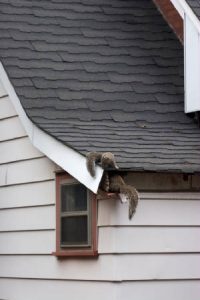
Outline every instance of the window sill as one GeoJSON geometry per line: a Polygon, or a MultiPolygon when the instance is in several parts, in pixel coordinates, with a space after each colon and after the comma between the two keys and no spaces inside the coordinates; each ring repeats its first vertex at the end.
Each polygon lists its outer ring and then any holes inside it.
{"type": "Polygon", "coordinates": [[[52,253],[52,255],[56,256],[59,259],[70,257],[98,257],[98,251],[92,250],[93,249],[83,250],[75,250],[71,249],[73,250],[62,251],[64,250],[57,251],[52,253]]]}

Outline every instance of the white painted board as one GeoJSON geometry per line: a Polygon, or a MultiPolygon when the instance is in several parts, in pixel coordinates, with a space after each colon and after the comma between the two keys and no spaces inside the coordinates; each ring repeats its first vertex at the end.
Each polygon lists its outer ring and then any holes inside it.
{"type": "Polygon", "coordinates": [[[0,278],[0,296],[2,299],[23,300],[42,300],[46,299],[51,300],[66,300],[66,294],[68,299],[83,300],[123,300],[121,299],[130,300],[136,299],[143,300],[167,300],[171,299],[182,300],[199,300],[200,296],[200,281],[196,280],[192,281],[157,281],[150,282],[146,281],[126,282],[121,283],[101,282],[73,281],[46,280],[44,281],[34,279],[30,280],[22,279],[16,279],[0,278]]]}
{"type": "Polygon", "coordinates": [[[17,114],[8,96],[5,97],[0,99],[0,119],[2,119],[10,117],[16,116],[17,114]]]}
{"type": "Polygon", "coordinates": [[[28,137],[24,137],[18,139],[2,142],[0,145],[0,164],[18,161],[18,160],[22,160],[40,157],[44,156],[43,154],[34,147],[32,145],[28,137]]]}
{"type": "MultiPolygon", "coordinates": [[[[151,228],[147,227],[145,228],[99,228],[98,249],[99,254],[104,254],[108,253],[112,254],[150,253],[179,253],[186,252],[184,253],[200,252],[200,228],[176,228],[172,227],[168,228],[151,228]]],[[[51,254],[55,249],[55,244],[56,234],[54,230],[47,231],[37,230],[39,231],[4,232],[0,232],[0,254],[51,254]]]]}
{"type": "Polygon", "coordinates": [[[10,186],[0,187],[0,209],[22,207],[35,206],[42,205],[55,204],[55,183],[54,179],[49,181],[36,182],[25,184],[16,185],[10,186]]]}
{"type": "Polygon", "coordinates": [[[43,231],[39,230],[40,231],[36,231],[6,232],[0,232],[0,254],[51,254],[54,250],[55,252],[56,238],[55,231],[53,230],[47,230],[43,231]]]}
{"type": "Polygon", "coordinates": [[[13,300],[64,300],[68,299],[81,300],[116,300],[115,298],[116,284],[112,283],[100,282],[84,282],[70,281],[46,280],[42,281],[33,279],[34,280],[18,279],[0,279],[0,299],[13,300]]]}
{"type": "Polygon", "coordinates": [[[6,185],[26,183],[45,180],[53,179],[55,178],[55,174],[54,172],[56,168],[55,164],[52,161],[45,157],[43,158],[39,158],[31,160],[23,161],[7,164],[1,166],[2,174],[0,178],[0,186],[6,184],[6,185]]]}
{"type": "MultiPolygon", "coordinates": [[[[144,192],[140,193],[140,198],[144,200],[162,200],[173,200],[171,201],[177,200],[181,200],[179,201],[186,200],[199,200],[200,202],[200,192],[186,192],[188,191],[180,192],[175,191],[173,192],[144,192]]],[[[199,181],[199,178],[198,179],[199,181]]]]}
{"type": "Polygon", "coordinates": [[[53,161],[64,169],[68,173],[75,178],[89,189],[95,193],[97,193],[98,187],[102,177],[103,173],[103,169],[97,165],[95,168],[96,173],[94,178],[91,176],[87,169],[86,164],[86,158],[78,152],[56,140],[35,126],[33,126],[33,145],[39,149],[45,154],[53,161]]]}
{"type": "Polygon", "coordinates": [[[0,256],[0,277],[36,278],[50,279],[50,278],[54,279],[95,280],[110,281],[133,280],[137,280],[188,279],[200,279],[200,254],[138,254],[124,255],[102,255],[97,258],[99,259],[82,259],[72,258],[64,260],[59,260],[55,257],[50,255],[16,255],[0,256]]]}
{"type": "Polygon", "coordinates": [[[191,20],[189,16],[185,14],[185,36],[184,34],[185,56],[184,58],[185,62],[185,112],[188,113],[198,111],[200,110],[200,35],[197,29],[194,24],[191,20]]]}
{"type": "Polygon", "coordinates": [[[21,123],[20,122],[18,117],[13,117],[11,118],[0,120],[0,141],[3,141],[17,138],[27,136],[27,135],[21,123]]]}
{"type": "Polygon", "coordinates": [[[55,206],[45,206],[41,207],[37,207],[23,208],[14,209],[0,210],[0,231],[6,231],[29,230],[34,230],[51,229],[55,229],[55,206]]]}
{"type": "Polygon", "coordinates": [[[169,280],[171,281],[155,281],[147,282],[142,281],[138,282],[125,282],[120,286],[119,286],[117,295],[116,300],[123,300],[121,299],[131,300],[135,299],[142,300],[182,300],[200,300],[200,281],[196,280],[192,281],[175,281],[169,280]]]}
{"type": "Polygon", "coordinates": [[[98,249],[99,253],[165,253],[200,252],[200,227],[195,228],[193,227],[189,228],[185,227],[151,227],[148,226],[144,227],[99,227],[98,244],[98,249]]]}
{"type": "Polygon", "coordinates": [[[129,220],[128,215],[128,203],[123,204],[118,200],[103,200],[99,201],[98,220],[98,226],[122,225],[120,226],[127,225],[131,226],[140,225],[149,225],[153,226],[166,225],[189,225],[187,226],[196,225],[200,225],[200,201],[196,200],[190,200],[188,197],[188,200],[158,200],[160,199],[152,200],[140,200],[135,214],[131,220],[129,220]]]}
{"type": "Polygon", "coordinates": [[[6,96],[7,95],[6,91],[2,82],[0,80],[0,97],[6,96]]]}

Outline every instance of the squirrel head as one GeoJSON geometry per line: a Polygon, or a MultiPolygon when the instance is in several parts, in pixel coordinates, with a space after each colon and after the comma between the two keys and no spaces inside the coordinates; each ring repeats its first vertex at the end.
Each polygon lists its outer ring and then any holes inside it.
{"type": "Polygon", "coordinates": [[[102,154],[101,163],[102,168],[105,169],[109,169],[109,168],[113,169],[117,169],[119,168],[116,163],[115,160],[115,159],[114,155],[110,152],[106,152],[102,154]]]}

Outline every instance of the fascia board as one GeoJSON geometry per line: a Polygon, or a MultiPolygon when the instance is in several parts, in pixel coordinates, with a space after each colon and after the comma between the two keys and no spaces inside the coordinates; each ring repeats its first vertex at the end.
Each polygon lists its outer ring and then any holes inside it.
{"type": "Polygon", "coordinates": [[[200,110],[200,103],[199,99],[200,91],[200,40],[200,34],[194,25],[189,17],[185,14],[184,31],[184,39],[185,43],[184,52],[184,71],[185,77],[184,75],[185,97],[185,112],[188,113],[194,112],[200,110]]]}
{"type": "Polygon", "coordinates": [[[189,17],[192,22],[199,32],[200,34],[200,21],[191,8],[185,0],[170,0],[181,16],[184,19],[185,14],[189,17]]]}
{"type": "Polygon", "coordinates": [[[179,14],[182,18],[183,20],[184,18],[184,10],[179,0],[170,0],[171,2],[174,6],[178,12],[179,14]]]}
{"type": "Polygon", "coordinates": [[[96,165],[96,174],[95,179],[90,175],[86,167],[86,158],[82,155],[71,148],[65,145],[60,142],[37,127],[27,116],[15,91],[1,62],[0,65],[0,78],[10,98],[10,99],[18,114],[21,122],[25,129],[33,145],[34,146],[63,169],[93,192],[97,193],[98,188],[103,174],[103,169],[96,165]]]}

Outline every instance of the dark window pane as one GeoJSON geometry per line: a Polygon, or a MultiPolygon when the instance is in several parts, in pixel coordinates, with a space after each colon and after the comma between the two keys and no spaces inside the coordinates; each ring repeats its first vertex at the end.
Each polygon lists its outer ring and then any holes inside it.
{"type": "Polygon", "coordinates": [[[65,217],[61,218],[61,244],[72,245],[86,245],[88,242],[88,233],[87,216],[77,216],[75,217],[65,217]]]}
{"type": "Polygon", "coordinates": [[[86,211],[87,209],[87,190],[83,185],[79,184],[73,184],[71,185],[62,185],[61,188],[61,204],[62,202],[61,208],[63,212],[72,211],[86,211]]]}

